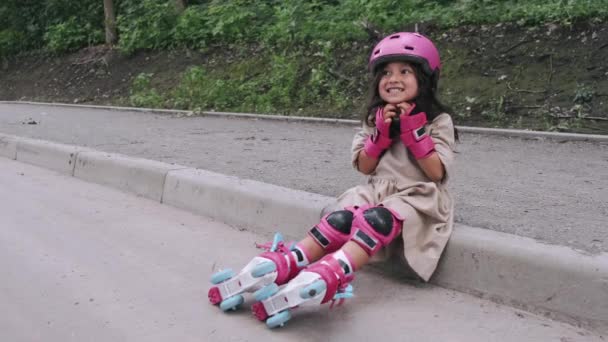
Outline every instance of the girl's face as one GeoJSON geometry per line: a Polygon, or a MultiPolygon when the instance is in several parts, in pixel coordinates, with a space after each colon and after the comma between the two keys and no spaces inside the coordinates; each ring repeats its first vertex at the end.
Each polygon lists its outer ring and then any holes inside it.
{"type": "Polygon", "coordinates": [[[378,87],[379,96],[386,102],[390,104],[398,104],[404,102],[411,102],[418,94],[418,83],[412,67],[409,63],[401,62],[390,62],[381,70],[382,74],[378,87]]]}

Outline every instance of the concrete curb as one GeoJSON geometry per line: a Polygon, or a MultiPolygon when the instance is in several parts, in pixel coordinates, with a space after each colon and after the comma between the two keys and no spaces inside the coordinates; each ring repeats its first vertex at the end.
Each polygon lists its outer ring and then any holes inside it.
{"type": "MultiPolygon", "coordinates": [[[[219,174],[207,171],[88,150],[75,147],[0,134],[0,155],[11,157],[12,146],[16,144],[17,160],[60,171],[83,179],[133,192],[179,208],[208,216],[239,228],[268,233],[279,230],[290,238],[300,238],[309,227],[317,223],[322,209],[334,202],[334,198],[219,174]],[[77,160],[73,173],[65,172],[71,160],[77,160]],[[157,195],[159,187],[163,194],[157,195]]],[[[604,333],[608,332],[608,254],[590,256],[562,246],[546,245],[531,239],[457,224],[438,269],[431,281],[440,286],[458,290],[512,305],[574,324],[579,324],[604,333]]]]}
{"type": "Polygon", "coordinates": [[[0,136],[0,156],[8,158],[15,160],[16,159],[17,147],[17,138],[13,136],[1,135],[0,136]]]}
{"type": "Polygon", "coordinates": [[[179,169],[184,169],[185,167],[177,165],[171,165],[155,161],[143,159],[127,157],[122,155],[99,152],[80,152],[77,157],[74,176],[87,181],[109,186],[141,196],[161,202],[162,200],[165,177],[169,171],[179,169]]]}
{"type": "Polygon", "coordinates": [[[88,149],[79,147],[34,139],[21,139],[17,139],[16,154],[16,160],[50,169],[65,174],[73,175],[77,153],[88,149]]]}
{"type": "Polygon", "coordinates": [[[474,294],[574,324],[582,323],[600,331],[608,332],[608,254],[590,256],[564,246],[548,245],[529,238],[457,224],[455,230],[436,272],[430,281],[444,287],[474,294]]]}
{"type": "MultiPolygon", "coordinates": [[[[130,107],[73,104],[57,103],[31,102],[29,101],[0,101],[0,104],[17,104],[38,105],[101,109],[119,111],[132,111],[182,115],[189,116],[196,115],[228,117],[259,119],[326,124],[335,124],[358,127],[361,123],[357,120],[326,118],[294,116],[274,115],[246,113],[222,112],[217,112],[205,111],[194,113],[193,111],[162,109],[130,107]]],[[[479,127],[457,126],[459,132],[463,133],[478,134],[525,138],[538,138],[553,139],[563,141],[578,141],[601,142],[608,142],[608,135],[601,135],[570,133],[550,132],[509,129],[500,129],[479,127]]]]}
{"type": "Polygon", "coordinates": [[[255,181],[237,178],[199,169],[185,169],[169,172],[165,184],[163,198],[164,203],[222,221],[234,226],[241,227],[250,230],[261,231],[272,233],[280,230],[288,236],[295,238],[301,236],[302,227],[310,227],[318,222],[320,213],[323,208],[331,203],[332,198],[255,181]]]}

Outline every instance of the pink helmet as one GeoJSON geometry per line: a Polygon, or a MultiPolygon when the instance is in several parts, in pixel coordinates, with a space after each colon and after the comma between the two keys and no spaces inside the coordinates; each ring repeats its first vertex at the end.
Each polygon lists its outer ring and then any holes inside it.
{"type": "Polygon", "coordinates": [[[431,40],[419,33],[407,32],[399,32],[387,36],[378,43],[372,51],[369,61],[369,69],[373,72],[382,63],[394,61],[403,61],[414,62],[420,64],[425,72],[435,79],[439,77],[439,72],[441,67],[439,53],[437,49],[431,40]]]}

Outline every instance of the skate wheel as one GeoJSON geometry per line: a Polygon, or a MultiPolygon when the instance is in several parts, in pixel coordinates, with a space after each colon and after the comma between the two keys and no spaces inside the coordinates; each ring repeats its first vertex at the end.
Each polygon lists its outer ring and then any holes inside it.
{"type": "Polygon", "coordinates": [[[254,278],[258,278],[263,276],[269,273],[276,271],[276,264],[271,261],[267,261],[269,262],[264,262],[257,265],[253,268],[252,273],[251,273],[254,278]]]}
{"type": "Polygon", "coordinates": [[[244,299],[242,295],[237,295],[222,301],[220,304],[220,308],[224,311],[232,310],[236,310],[244,301],[244,299]]]}
{"type": "Polygon", "coordinates": [[[257,302],[251,305],[253,315],[259,320],[261,321],[265,321],[268,317],[268,315],[264,306],[262,302],[257,302]]]}
{"type": "Polygon", "coordinates": [[[282,327],[291,317],[289,310],[285,310],[278,313],[267,319],[266,324],[269,328],[271,328],[282,327]]]}
{"type": "Polygon", "coordinates": [[[301,289],[299,294],[302,299],[305,299],[312,298],[326,290],[326,282],[320,279],[318,280],[317,280],[311,284],[301,289]]]}
{"type": "Polygon", "coordinates": [[[214,305],[216,305],[220,303],[222,301],[220,291],[217,287],[213,287],[209,289],[208,294],[209,301],[214,305]]]}
{"type": "Polygon", "coordinates": [[[254,296],[257,301],[262,301],[268,299],[279,291],[279,287],[276,283],[272,283],[266,286],[265,286],[258,290],[254,293],[254,296]]]}
{"type": "Polygon", "coordinates": [[[233,277],[234,273],[232,269],[224,269],[226,270],[219,271],[212,275],[211,279],[211,283],[215,285],[216,285],[225,281],[233,277]]]}

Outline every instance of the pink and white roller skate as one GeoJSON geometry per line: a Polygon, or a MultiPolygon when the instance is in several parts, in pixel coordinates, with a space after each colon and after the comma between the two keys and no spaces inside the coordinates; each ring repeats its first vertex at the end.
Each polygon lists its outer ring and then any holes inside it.
{"type": "Polygon", "coordinates": [[[256,291],[268,285],[282,285],[295,277],[302,268],[301,264],[307,264],[307,257],[302,250],[287,247],[284,243],[281,234],[277,233],[271,246],[269,244],[257,246],[260,248],[266,249],[267,251],[253,258],[236,276],[231,269],[226,269],[213,274],[211,281],[215,286],[209,289],[208,296],[211,303],[215,305],[219,305],[223,311],[236,310],[244,301],[243,293],[256,291]]]}
{"type": "Polygon", "coordinates": [[[354,279],[352,270],[348,270],[348,275],[340,262],[331,255],[326,255],[325,257],[302,271],[284,287],[280,290],[276,284],[270,284],[253,293],[257,301],[252,307],[253,314],[260,320],[265,322],[269,328],[283,326],[291,317],[290,309],[302,305],[318,305],[332,301],[332,305],[338,299],[340,305],[344,299],[352,297],[352,286],[348,284],[354,279]]]}
{"type": "MultiPolygon", "coordinates": [[[[256,291],[254,295],[259,302],[253,304],[252,309],[255,316],[266,323],[271,328],[282,326],[291,318],[290,309],[302,305],[317,305],[332,301],[332,306],[337,299],[341,305],[343,299],[352,297],[352,288],[349,284],[354,278],[355,265],[346,251],[341,249],[333,253],[327,255],[317,262],[302,271],[283,288],[279,290],[277,284],[270,284],[256,291]]],[[[367,206],[355,208],[355,213],[352,223],[352,230],[349,238],[371,257],[383,247],[387,245],[399,234],[403,220],[393,210],[380,206],[367,206]]]]}

